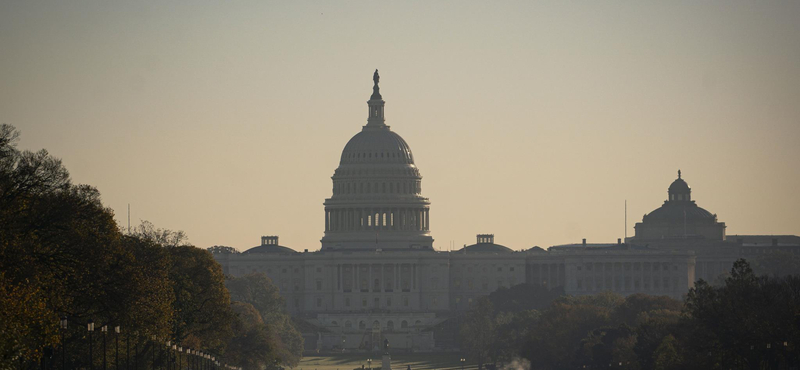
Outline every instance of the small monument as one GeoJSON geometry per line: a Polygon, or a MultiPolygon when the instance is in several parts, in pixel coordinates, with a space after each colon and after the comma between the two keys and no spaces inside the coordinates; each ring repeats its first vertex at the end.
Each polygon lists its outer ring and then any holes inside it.
{"type": "Polygon", "coordinates": [[[391,359],[390,355],[388,351],[389,347],[389,343],[388,339],[384,339],[384,352],[382,358],[382,365],[381,369],[384,370],[392,370],[391,365],[391,359]]]}

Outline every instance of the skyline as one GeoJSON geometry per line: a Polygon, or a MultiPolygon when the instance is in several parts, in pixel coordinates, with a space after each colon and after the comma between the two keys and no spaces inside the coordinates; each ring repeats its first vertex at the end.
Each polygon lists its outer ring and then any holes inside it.
{"type": "Polygon", "coordinates": [[[243,250],[258,244],[260,235],[280,235],[282,244],[299,251],[319,249],[324,226],[322,201],[331,195],[331,178],[345,144],[366,122],[372,71],[379,68],[388,125],[407,140],[423,177],[422,194],[431,200],[431,232],[437,250],[474,243],[475,233],[494,233],[497,243],[516,249],[579,242],[612,242],[623,236],[624,201],[628,202],[627,236],[633,235],[633,224],[666,200],[666,189],[681,169],[698,205],[718,215],[730,234],[798,234],[800,138],[800,47],[797,3],[655,4],[497,4],[444,2],[425,6],[400,4],[198,4],[0,4],[0,45],[10,52],[0,62],[0,120],[21,130],[20,149],[45,150],[64,161],[75,182],[96,186],[122,226],[126,224],[126,204],[131,203],[131,224],[146,220],[161,228],[184,230],[196,246],[227,245],[243,250]]]}

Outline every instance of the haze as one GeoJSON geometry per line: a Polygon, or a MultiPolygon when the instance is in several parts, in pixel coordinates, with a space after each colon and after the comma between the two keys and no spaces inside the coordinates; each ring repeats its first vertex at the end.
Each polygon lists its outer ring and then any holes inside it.
{"type": "Polygon", "coordinates": [[[705,1],[633,2],[261,2],[51,2],[3,2],[0,6],[0,121],[21,130],[20,149],[46,150],[63,159],[75,182],[96,186],[122,226],[126,224],[126,207],[130,203],[132,225],[146,219],[159,227],[185,231],[196,246],[227,245],[243,250],[258,244],[260,235],[280,235],[281,244],[299,250],[317,250],[324,230],[322,201],[331,195],[331,178],[344,145],[366,122],[373,70],[379,68],[388,125],[408,141],[423,177],[423,194],[431,199],[431,228],[437,250],[473,242],[476,233],[494,233],[496,242],[515,249],[575,242],[615,241],[624,235],[624,201],[628,202],[628,236],[635,222],[666,200],[666,189],[680,168],[698,204],[726,222],[728,234],[797,234],[800,221],[800,15],[800,2],[705,1]]]}

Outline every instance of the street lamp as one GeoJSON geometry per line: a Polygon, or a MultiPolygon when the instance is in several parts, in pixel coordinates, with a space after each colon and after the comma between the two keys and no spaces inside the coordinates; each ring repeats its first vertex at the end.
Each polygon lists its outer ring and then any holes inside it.
{"type": "Polygon", "coordinates": [[[371,363],[372,359],[370,358],[367,359],[368,362],[368,366],[369,370],[371,370],[371,363]]]}
{"type": "Polygon", "coordinates": [[[119,352],[118,343],[120,331],[120,325],[119,327],[118,325],[114,327],[115,337],[115,370],[119,370],[119,361],[118,350],[119,352]]]}
{"type": "Polygon", "coordinates": [[[178,369],[180,370],[182,366],[181,357],[182,357],[181,355],[183,351],[183,348],[179,346],[178,349],[178,369]]]}
{"type": "Polygon", "coordinates": [[[101,331],[103,334],[103,370],[107,370],[106,353],[106,340],[107,326],[105,325],[101,327],[101,331]]]}
{"type": "Polygon", "coordinates": [[[171,347],[171,341],[167,340],[169,341],[166,341],[166,349],[164,353],[165,353],[165,368],[169,369],[171,366],[171,353],[169,350],[171,347]]]}
{"type": "Polygon", "coordinates": [[[156,339],[157,339],[156,335],[152,335],[151,338],[153,343],[152,346],[152,361],[151,370],[155,370],[156,362],[156,339]]]}
{"type": "Polygon", "coordinates": [[[66,370],[65,359],[65,349],[66,345],[65,338],[65,334],[67,327],[68,323],[67,318],[66,316],[62,316],[60,322],[60,326],[62,330],[61,332],[61,336],[62,342],[61,340],[62,354],[62,370],[66,370]]]}
{"type": "Polygon", "coordinates": [[[92,334],[94,331],[94,324],[93,320],[92,321],[91,318],[87,324],[87,329],[89,333],[89,355],[90,369],[92,370],[94,369],[93,362],[93,347],[92,334]]]}
{"type": "Polygon", "coordinates": [[[461,368],[461,370],[464,370],[465,358],[460,358],[461,368]]]}

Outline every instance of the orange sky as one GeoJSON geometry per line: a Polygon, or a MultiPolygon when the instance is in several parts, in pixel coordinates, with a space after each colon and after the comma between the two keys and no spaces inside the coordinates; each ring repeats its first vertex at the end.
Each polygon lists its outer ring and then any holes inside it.
{"type": "Polygon", "coordinates": [[[297,249],[317,250],[324,226],[322,201],[331,194],[331,177],[347,140],[365,124],[374,68],[379,68],[388,124],[408,141],[423,176],[423,194],[432,200],[431,227],[436,249],[473,242],[476,233],[495,233],[497,243],[516,249],[575,242],[615,241],[624,234],[623,203],[628,200],[628,235],[642,215],[661,205],[678,168],[692,187],[694,199],[728,225],[728,233],[800,234],[800,2],[795,1],[543,2],[438,1],[434,2],[107,2],[3,2],[0,7],[0,123],[14,124],[22,133],[21,149],[46,149],[63,160],[76,182],[96,185],[122,225],[130,202],[132,223],[147,219],[159,227],[185,231],[200,248],[222,243],[242,250],[258,244],[261,235],[280,234],[281,244],[297,249]]]}

